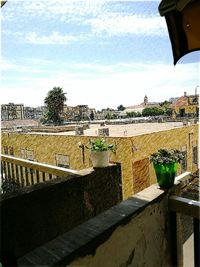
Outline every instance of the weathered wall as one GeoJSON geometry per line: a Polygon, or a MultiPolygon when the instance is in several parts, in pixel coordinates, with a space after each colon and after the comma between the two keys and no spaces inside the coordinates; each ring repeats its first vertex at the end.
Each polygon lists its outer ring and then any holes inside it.
{"type": "Polygon", "coordinates": [[[19,193],[4,196],[0,203],[1,223],[1,251],[6,260],[9,260],[9,257],[17,258],[36,247],[49,241],[94,216],[108,209],[121,201],[122,197],[121,188],[121,177],[120,166],[113,165],[108,167],[88,170],[86,175],[53,180],[24,189],[19,193]]]}
{"type": "Polygon", "coordinates": [[[176,178],[176,184],[169,190],[164,191],[159,189],[155,184],[136,194],[128,199],[123,201],[95,217],[89,220],[51,241],[35,249],[17,260],[19,266],[68,266],[75,267],[79,266],[84,267],[136,267],[140,266],[159,267],[183,266],[183,248],[182,246],[183,242],[182,223],[178,214],[176,223],[169,209],[169,196],[174,195],[179,196],[187,183],[192,181],[195,178],[187,172],[176,178]]]}
{"type": "Polygon", "coordinates": [[[149,206],[141,213],[137,216],[132,218],[129,222],[118,227],[107,240],[96,249],[94,253],[81,258],[76,259],[66,266],[74,267],[76,266],[93,267],[123,267],[154,266],[159,267],[163,266],[167,267],[171,266],[170,251],[169,234],[167,229],[168,221],[166,214],[167,208],[167,203],[165,199],[158,204],[158,203],[149,206]]]}
{"type": "MultiPolygon", "coordinates": [[[[169,130],[156,132],[148,134],[143,134],[132,137],[106,137],[108,142],[117,144],[117,153],[111,155],[111,161],[117,162],[121,163],[123,183],[123,197],[125,199],[132,195],[133,193],[143,189],[147,186],[156,182],[155,173],[153,169],[152,164],[148,164],[148,159],[150,154],[156,151],[160,148],[166,148],[181,149],[185,146],[187,150],[187,170],[193,172],[197,170],[197,165],[192,163],[192,155],[193,145],[198,143],[198,125],[191,125],[169,130]],[[140,160],[142,165],[135,163],[140,160]],[[135,167],[137,165],[138,167],[137,172],[135,167]],[[138,175],[140,171],[142,175],[138,175]],[[143,175],[144,179],[140,179],[143,175]]],[[[10,146],[14,148],[14,155],[17,157],[21,157],[21,149],[26,149],[33,150],[34,154],[34,160],[40,162],[56,165],[55,154],[69,155],[70,159],[70,168],[79,170],[91,166],[91,162],[89,158],[89,151],[85,148],[83,149],[79,147],[78,143],[87,144],[90,137],[84,136],[67,136],[59,135],[37,134],[28,134],[4,133],[2,135],[2,151],[5,146],[10,146]]],[[[181,174],[181,168],[180,167],[177,174],[181,174]]]]}

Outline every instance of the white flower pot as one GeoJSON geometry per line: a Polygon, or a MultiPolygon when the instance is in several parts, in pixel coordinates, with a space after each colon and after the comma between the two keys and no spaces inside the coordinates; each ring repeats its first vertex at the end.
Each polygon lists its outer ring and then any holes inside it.
{"type": "Polygon", "coordinates": [[[94,167],[105,167],[109,165],[109,159],[110,151],[91,151],[91,158],[93,166],[94,167]]]}

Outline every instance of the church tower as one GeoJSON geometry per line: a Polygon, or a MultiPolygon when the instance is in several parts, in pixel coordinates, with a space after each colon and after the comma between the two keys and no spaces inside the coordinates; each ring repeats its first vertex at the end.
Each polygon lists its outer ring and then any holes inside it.
{"type": "Polygon", "coordinates": [[[144,104],[147,105],[148,103],[148,98],[145,94],[144,100],[144,104]]]}

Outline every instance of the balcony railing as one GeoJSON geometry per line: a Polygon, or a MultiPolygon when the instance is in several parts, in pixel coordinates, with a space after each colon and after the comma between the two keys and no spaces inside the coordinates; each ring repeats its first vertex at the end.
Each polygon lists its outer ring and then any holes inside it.
{"type": "Polygon", "coordinates": [[[73,170],[45,164],[22,159],[6,155],[1,155],[1,181],[2,185],[1,185],[3,193],[17,190],[21,188],[43,182],[60,177],[65,177],[71,175],[80,175],[80,171],[73,170]]]}
{"type": "Polygon", "coordinates": [[[173,243],[172,252],[173,258],[173,262],[174,266],[178,266],[179,259],[178,258],[178,247],[177,243],[178,243],[177,237],[178,227],[177,217],[177,213],[179,213],[190,216],[193,218],[193,222],[194,242],[194,267],[200,267],[200,259],[199,255],[200,247],[200,202],[198,201],[176,196],[170,196],[169,201],[169,207],[171,211],[172,234],[173,243]]]}

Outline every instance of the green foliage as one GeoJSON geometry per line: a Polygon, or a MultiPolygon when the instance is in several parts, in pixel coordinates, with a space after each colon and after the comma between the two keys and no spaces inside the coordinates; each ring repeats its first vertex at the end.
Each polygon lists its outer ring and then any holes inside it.
{"type": "Polygon", "coordinates": [[[171,116],[172,114],[172,109],[166,108],[165,110],[165,114],[168,116],[171,116]]]}
{"type": "Polygon", "coordinates": [[[154,163],[155,164],[163,164],[176,163],[180,163],[183,159],[184,157],[182,152],[178,150],[176,150],[170,149],[172,150],[164,149],[159,149],[158,152],[151,154],[150,159],[150,161],[154,163]]]}
{"type": "Polygon", "coordinates": [[[140,112],[136,112],[132,111],[133,112],[127,112],[126,114],[128,118],[139,117],[143,116],[142,115],[140,112]]]}
{"type": "Polygon", "coordinates": [[[94,120],[94,114],[93,109],[90,114],[90,119],[93,120],[94,120]]]}
{"type": "Polygon", "coordinates": [[[171,104],[172,103],[166,100],[164,102],[160,102],[160,106],[163,107],[168,108],[171,104]]]}
{"type": "Polygon", "coordinates": [[[47,111],[43,122],[46,123],[53,123],[54,125],[58,125],[62,123],[62,120],[61,115],[63,111],[64,105],[64,103],[67,99],[64,92],[63,93],[63,89],[59,87],[54,87],[53,89],[48,92],[47,96],[44,101],[45,105],[46,105],[47,111]]]}
{"type": "Polygon", "coordinates": [[[155,116],[164,115],[164,113],[165,113],[163,109],[157,107],[147,108],[149,107],[145,108],[142,112],[142,114],[145,118],[145,116],[155,116]]]}
{"type": "Polygon", "coordinates": [[[126,109],[122,104],[118,106],[117,109],[119,111],[124,111],[126,109]]]}
{"type": "Polygon", "coordinates": [[[86,148],[91,150],[92,151],[105,151],[109,150],[113,152],[114,153],[116,152],[116,148],[117,148],[115,144],[109,144],[104,140],[106,139],[100,138],[96,138],[95,140],[91,140],[90,138],[89,143],[86,147],[86,148]]]}
{"type": "Polygon", "coordinates": [[[105,119],[109,120],[112,119],[112,115],[109,113],[108,112],[105,116],[105,119]]]}

